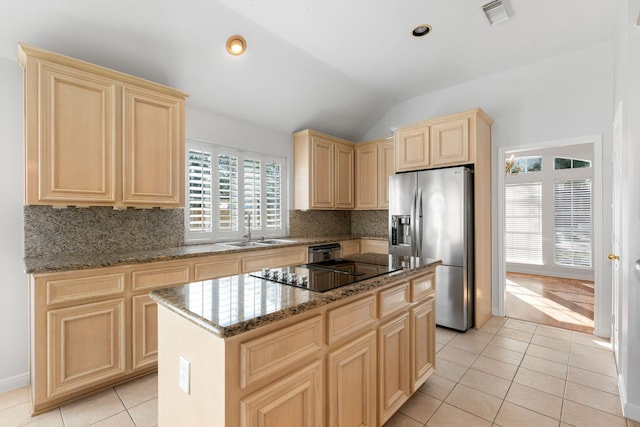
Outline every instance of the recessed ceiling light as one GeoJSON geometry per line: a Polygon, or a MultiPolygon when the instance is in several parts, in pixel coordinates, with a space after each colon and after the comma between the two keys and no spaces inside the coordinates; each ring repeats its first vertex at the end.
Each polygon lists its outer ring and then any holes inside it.
{"type": "Polygon", "coordinates": [[[233,35],[227,40],[226,44],[226,48],[229,53],[235,56],[242,55],[245,51],[247,46],[246,41],[242,36],[238,35],[233,35]]]}
{"type": "Polygon", "coordinates": [[[423,25],[416,26],[412,31],[412,35],[415,37],[422,37],[426,35],[431,32],[432,28],[431,26],[426,24],[421,24],[423,25]]]}

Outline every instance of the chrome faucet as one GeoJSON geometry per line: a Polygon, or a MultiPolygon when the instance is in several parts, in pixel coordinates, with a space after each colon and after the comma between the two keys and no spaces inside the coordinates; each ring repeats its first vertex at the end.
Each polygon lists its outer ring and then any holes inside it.
{"type": "Polygon", "coordinates": [[[247,243],[248,242],[251,241],[251,213],[247,213],[247,218],[246,227],[247,231],[242,237],[246,238],[247,243]]]}

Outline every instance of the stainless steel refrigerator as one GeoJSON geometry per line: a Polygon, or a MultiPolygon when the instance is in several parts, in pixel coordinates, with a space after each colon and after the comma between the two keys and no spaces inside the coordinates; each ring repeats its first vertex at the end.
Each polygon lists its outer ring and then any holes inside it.
{"type": "Polygon", "coordinates": [[[474,263],[473,248],[473,170],[466,167],[455,167],[397,174],[389,178],[389,253],[397,255],[409,255],[442,260],[442,265],[436,268],[436,324],[458,330],[464,331],[473,326],[474,263]]]}

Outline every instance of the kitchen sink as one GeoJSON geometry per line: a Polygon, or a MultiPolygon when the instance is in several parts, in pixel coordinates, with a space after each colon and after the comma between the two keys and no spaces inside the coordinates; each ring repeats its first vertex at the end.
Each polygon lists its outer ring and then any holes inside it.
{"type": "Polygon", "coordinates": [[[268,240],[263,240],[256,242],[259,243],[267,245],[271,245],[282,244],[293,243],[293,241],[284,239],[266,239],[268,240]]]}
{"type": "Polygon", "coordinates": [[[243,241],[241,242],[237,242],[225,243],[225,245],[237,247],[247,247],[266,246],[258,242],[250,241],[243,241]]]}
{"type": "Polygon", "coordinates": [[[224,243],[225,245],[237,247],[259,247],[275,245],[282,244],[293,243],[293,241],[284,239],[266,239],[268,240],[248,241],[234,242],[224,243]]]}

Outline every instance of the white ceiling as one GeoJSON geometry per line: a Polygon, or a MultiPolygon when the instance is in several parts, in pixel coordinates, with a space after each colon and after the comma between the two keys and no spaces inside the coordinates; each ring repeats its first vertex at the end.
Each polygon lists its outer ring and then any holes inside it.
{"type": "Polygon", "coordinates": [[[491,28],[478,9],[483,0],[46,0],[5,0],[0,3],[0,56],[15,60],[17,43],[22,42],[85,60],[175,87],[190,93],[189,106],[254,123],[287,133],[304,128],[310,128],[357,141],[396,102],[612,39],[614,12],[610,0],[510,0],[514,16],[508,21],[491,28]],[[232,34],[243,34],[249,46],[245,55],[235,58],[226,53],[224,42],[232,34]],[[433,26],[432,34],[421,39],[411,38],[410,31],[420,23],[433,26]]]}

